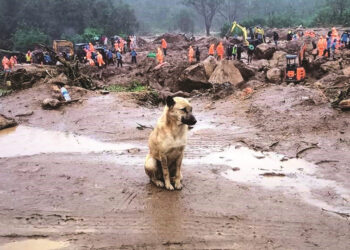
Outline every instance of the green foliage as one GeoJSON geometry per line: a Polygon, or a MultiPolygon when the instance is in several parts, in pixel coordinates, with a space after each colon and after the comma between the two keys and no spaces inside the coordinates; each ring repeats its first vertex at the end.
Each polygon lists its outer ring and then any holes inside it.
{"type": "Polygon", "coordinates": [[[232,24],[228,23],[225,23],[222,27],[220,31],[220,36],[223,37],[229,32],[230,32],[230,31],[232,24]]]}
{"type": "Polygon", "coordinates": [[[266,20],[263,18],[252,18],[250,19],[245,19],[241,24],[242,26],[247,28],[248,30],[248,28],[258,26],[256,25],[265,26],[266,24],[266,20]]]}
{"type": "Polygon", "coordinates": [[[140,92],[147,91],[148,89],[146,86],[142,85],[141,84],[139,81],[135,80],[129,83],[129,86],[124,86],[116,85],[118,84],[108,86],[106,89],[107,90],[111,92],[140,92]]]}
{"type": "Polygon", "coordinates": [[[22,51],[26,51],[28,49],[32,49],[34,48],[36,43],[48,43],[49,39],[48,36],[41,31],[37,28],[29,27],[24,27],[17,30],[12,37],[12,41],[14,45],[14,49],[22,51]]]}
{"type": "Polygon", "coordinates": [[[85,40],[83,41],[89,42],[93,41],[96,37],[100,37],[103,33],[103,30],[100,28],[95,28],[87,27],[89,28],[85,28],[83,33],[82,38],[85,40]]]}

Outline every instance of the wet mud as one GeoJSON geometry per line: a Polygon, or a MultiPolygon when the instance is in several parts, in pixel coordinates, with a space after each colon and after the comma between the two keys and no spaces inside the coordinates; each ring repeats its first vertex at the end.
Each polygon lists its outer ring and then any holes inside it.
{"type": "MultiPolygon", "coordinates": [[[[184,190],[171,192],[152,186],[144,172],[143,163],[148,150],[147,138],[162,111],[162,106],[152,109],[139,106],[125,94],[112,94],[105,96],[90,92],[84,102],[65,107],[58,111],[43,110],[33,97],[41,86],[22,91],[19,100],[16,93],[0,99],[0,111],[4,114],[34,112],[31,116],[19,118],[20,126],[0,131],[0,249],[82,249],[317,249],[347,249],[350,243],[349,209],[350,205],[349,131],[346,123],[350,122],[350,115],[338,113],[325,105],[310,107],[299,106],[293,101],[293,112],[282,112],[292,107],[274,106],[278,98],[282,98],[278,87],[271,86],[268,92],[262,91],[243,101],[231,96],[215,102],[208,98],[195,98],[191,100],[198,123],[190,132],[183,164],[184,190]],[[297,120],[299,116],[308,117],[308,120],[297,120]],[[319,118],[319,112],[330,118],[319,118]],[[140,130],[138,124],[147,126],[140,130]]],[[[288,99],[288,93],[284,93],[283,98],[288,99]]]]}

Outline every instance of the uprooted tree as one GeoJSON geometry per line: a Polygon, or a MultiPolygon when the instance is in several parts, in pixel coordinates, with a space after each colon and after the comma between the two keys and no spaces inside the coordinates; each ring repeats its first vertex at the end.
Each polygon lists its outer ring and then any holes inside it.
{"type": "Polygon", "coordinates": [[[219,8],[222,2],[221,0],[184,0],[184,4],[189,6],[196,10],[203,18],[205,23],[206,31],[206,35],[210,37],[210,31],[212,24],[213,19],[219,8]]]}

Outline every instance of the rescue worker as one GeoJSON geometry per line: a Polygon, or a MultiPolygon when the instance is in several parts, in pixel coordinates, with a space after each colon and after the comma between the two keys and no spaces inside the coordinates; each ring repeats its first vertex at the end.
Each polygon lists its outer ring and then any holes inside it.
{"type": "Polygon", "coordinates": [[[159,64],[162,64],[163,62],[164,57],[163,59],[163,53],[160,47],[159,49],[158,47],[156,57],[159,64]]]}
{"type": "Polygon", "coordinates": [[[291,30],[289,30],[287,36],[287,41],[291,41],[293,39],[293,35],[291,30]]]}
{"type": "Polygon", "coordinates": [[[122,55],[118,49],[116,56],[117,60],[117,67],[119,67],[119,64],[121,68],[123,63],[122,59],[122,55]]]}
{"type": "Polygon", "coordinates": [[[242,44],[238,45],[237,50],[237,59],[238,61],[241,60],[242,49],[242,45],[240,45],[242,44]]]}
{"type": "Polygon", "coordinates": [[[94,51],[95,53],[95,49],[92,43],[90,41],[89,46],[89,51],[93,53],[94,51]]]}
{"type": "Polygon", "coordinates": [[[16,62],[13,56],[11,56],[9,60],[9,65],[11,70],[15,67],[16,63],[16,62]]]}
{"type": "Polygon", "coordinates": [[[331,45],[332,47],[331,37],[329,37],[331,36],[327,37],[327,44],[326,48],[324,52],[324,56],[328,55],[327,56],[329,59],[330,55],[331,45]]]}
{"type": "Polygon", "coordinates": [[[215,45],[213,44],[211,44],[209,48],[209,54],[208,52],[209,56],[214,56],[215,52],[215,45]]]}
{"type": "Polygon", "coordinates": [[[331,35],[332,41],[333,41],[338,38],[338,32],[334,26],[332,29],[331,35]]]}
{"type": "Polygon", "coordinates": [[[97,60],[99,68],[101,68],[104,64],[105,66],[105,62],[103,61],[103,57],[100,52],[97,52],[97,60]]]}
{"type": "Polygon", "coordinates": [[[219,45],[218,44],[216,51],[217,49],[217,54],[221,61],[223,59],[224,53],[224,48],[222,42],[220,42],[219,45]]]}
{"type": "Polygon", "coordinates": [[[31,56],[31,51],[29,50],[26,55],[26,61],[29,65],[31,63],[32,55],[31,56]]]}
{"type": "Polygon", "coordinates": [[[348,32],[345,31],[345,33],[344,31],[341,37],[341,43],[346,47],[348,42],[349,36],[348,32]]]}
{"type": "Polygon", "coordinates": [[[198,45],[196,48],[195,54],[197,63],[200,62],[200,51],[198,45]]]}
{"type": "Polygon", "coordinates": [[[231,60],[232,50],[232,46],[233,45],[229,44],[226,50],[226,58],[227,60],[231,60]]]}
{"type": "Polygon", "coordinates": [[[88,58],[88,62],[90,66],[95,66],[95,64],[94,60],[90,58],[89,60],[88,58]]]}
{"type": "Polygon", "coordinates": [[[248,47],[248,53],[247,51],[248,57],[248,63],[249,65],[252,61],[253,56],[255,48],[251,43],[248,47]]]}
{"type": "Polygon", "coordinates": [[[112,64],[115,65],[113,58],[113,54],[111,50],[108,50],[106,55],[107,59],[107,63],[108,65],[112,64]]]}
{"type": "Polygon", "coordinates": [[[167,54],[167,43],[164,38],[163,40],[162,38],[161,43],[161,44],[163,51],[165,57],[167,54]]]}
{"type": "Polygon", "coordinates": [[[189,48],[188,56],[188,60],[190,64],[192,63],[194,55],[194,51],[191,45],[189,48]]]}
{"type": "Polygon", "coordinates": [[[331,55],[334,61],[335,57],[335,52],[337,44],[337,39],[334,39],[332,44],[331,47],[331,55]]]}
{"type": "Polygon", "coordinates": [[[4,69],[5,74],[4,81],[5,83],[6,81],[6,79],[9,73],[11,72],[10,65],[9,66],[10,62],[9,60],[5,55],[2,60],[2,65],[4,69]]]}
{"type": "Polygon", "coordinates": [[[236,60],[237,50],[237,45],[235,44],[232,49],[232,59],[235,60],[236,60]]]}
{"type": "Polygon", "coordinates": [[[277,32],[275,30],[273,33],[273,39],[275,43],[276,48],[278,45],[279,36],[277,32]]]}
{"type": "Polygon", "coordinates": [[[323,36],[321,36],[317,44],[318,52],[319,57],[322,57],[326,48],[325,46],[324,48],[324,40],[323,36]]]}
{"type": "Polygon", "coordinates": [[[120,50],[119,49],[119,45],[117,41],[114,43],[115,52],[116,51],[120,50]]]}
{"type": "Polygon", "coordinates": [[[136,58],[137,54],[134,48],[133,48],[130,54],[132,58],[131,63],[132,65],[133,63],[137,64],[137,59],[136,58]]]}

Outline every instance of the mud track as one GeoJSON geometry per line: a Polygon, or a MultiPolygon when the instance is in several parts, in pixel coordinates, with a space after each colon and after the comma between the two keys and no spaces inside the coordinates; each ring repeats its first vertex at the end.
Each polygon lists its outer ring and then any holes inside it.
{"type": "Polygon", "coordinates": [[[295,92],[308,93],[301,87],[270,86],[255,93],[252,98],[243,101],[234,96],[215,102],[205,98],[192,98],[198,124],[190,133],[183,167],[184,187],[182,191],[169,192],[151,185],[144,172],[143,163],[147,150],[147,138],[151,129],[137,130],[137,123],[153,127],[162,110],[162,107],[151,109],[138,106],[127,94],[112,94],[104,96],[89,91],[82,104],[76,103],[56,111],[41,110],[39,99],[47,94],[44,86],[40,85],[0,99],[0,113],[10,115],[34,112],[28,116],[19,116],[20,126],[14,129],[2,130],[0,136],[0,249],[14,249],[12,243],[26,241],[30,247],[36,239],[49,249],[49,242],[62,242],[61,249],[347,249],[350,244],[350,225],[349,220],[350,200],[349,115],[330,108],[328,104],[303,105],[305,98],[294,97],[295,92]]]}

